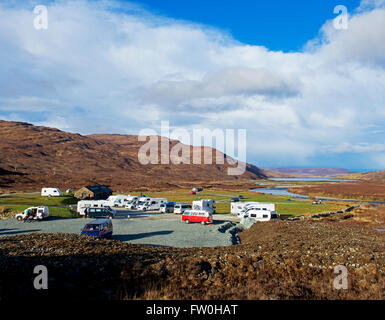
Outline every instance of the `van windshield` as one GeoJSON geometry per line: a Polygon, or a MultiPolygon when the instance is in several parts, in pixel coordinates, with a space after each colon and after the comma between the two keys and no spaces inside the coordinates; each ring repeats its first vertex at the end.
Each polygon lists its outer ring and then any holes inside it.
{"type": "Polygon", "coordinates": [[[100,225],[86,225],[84,229],[84,231],[100,231],[100,225]]]}

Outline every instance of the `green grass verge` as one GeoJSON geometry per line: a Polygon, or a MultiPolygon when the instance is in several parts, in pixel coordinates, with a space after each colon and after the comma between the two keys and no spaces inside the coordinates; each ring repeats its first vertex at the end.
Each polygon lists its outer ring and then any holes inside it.
{"type": "Polygon", "coordinates": [[[0,197],[0,205],[13,204],[23,204],[33,206],[63,206],[77,203],[77,199],[70,195],[65,195],[61,197],[43,197],[38,193],[16,193],[0,197]]]}
{"type": "MultiPolygon", "coordinates": [[[[230,198],[238,196],[241,194],[245,197],[242,201],[252,201],[272,203],[276,204],[276,208],[279,214],[289,216],[320,213],[340,210],[346,207],[346,204],[328,202],[322,205],[314,205],[311,200],[305,200],[292,198],[285,196],[268,195],[249,191],[239,192],[240,191],[206,190],[195,195],[191,195],[188,189],[173,190],[160,192],[153,192],[145,193],[147,196],[157,198],[166,198],[170,201],[181,203],[190,203],[195,200],[209,198],[217,201],[216,207],[219,214],[230,214],[230,198]]],[[[16,193],[4,197],[0,197],[0,206],[4,206],[13,212],[20,212],[31,206],[49,206],[51,216],[64,217],[72,217],[74,213],[70,209],[57,207],[77,203],[77,200],[71,195],[65,195],[61,197],[41,197],[39,193],[16,193]]]]}
{"type": "Polygon", "coordinates": [[[291,198],[287,196],[281,196],[262,194],[250,191],[240,192],[217,190],[206,190],[196,195],[189,194],[190,190],[172,190],[171,191],[146,193],[147,196],[158,198],[166,198],[170,201],[190,203],[195,200],[209,198],[217,201],[216,205],[217,213],[224,214],[230,214],[230,198],[242,195],[244,196],[243,202],[253,201],[260,202],[274,203],[279,214],[291,216],[321,213],[340,210],[346,207],[346,204],[343,204],[335,202],[330,202],[320,205],[314,205],[311,200],[306,200],[291,198]]]}

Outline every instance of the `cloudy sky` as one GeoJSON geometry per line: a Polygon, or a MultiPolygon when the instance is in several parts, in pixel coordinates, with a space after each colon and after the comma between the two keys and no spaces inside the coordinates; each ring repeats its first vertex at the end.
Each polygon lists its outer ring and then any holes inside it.
{"type": "Polygon", "coordinates": [[[260,166],[313,167],[343,167],[353,169],[385,169],[385,0],[337,1],[325,0],[309,5],[310,1],[248,1],[244,0],[221,2],[216,0],[208,1],[145,0],[141,2],[68,0],[56,1],[0,1],[0,119],[22,121],[84,134],[95,133],[114,133],[137,134],[144,128],[159,129],[161,121],[167,120],[173,128],[247,129],[248,161],[260,166]],[[335,29],[333,21],[338,15],[333,12],[336,4],[344,4],[349,10],[348,30],[335,29]],[[48,30],[37,30],[34,26],[34,5],[46,5],[48,10],[48,30]]]}

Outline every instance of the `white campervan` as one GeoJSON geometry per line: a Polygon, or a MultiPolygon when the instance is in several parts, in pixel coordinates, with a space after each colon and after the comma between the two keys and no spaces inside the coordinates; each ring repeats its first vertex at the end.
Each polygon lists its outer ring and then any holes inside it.
{"type": "MultiPolygon", "coordinates": [[[[77,211],[80,215],[84,216],[85,214],[85,210],[88,208],[110,208],[110,202],[106,200],[82,200],[77,203],[77,211]]],[[[115,215],[116,212],[114,210],[110,209],[112,214],[115,215]]]]}
{"type": "Polygon", "coordinates": [[[192,205],[192,209],[195,210],[202,210],[206,211],[210,213],[215,213],[215,200],[207,199],[202,199],[204,200],[194,201],[193,201],[192,205]]]}
{"type": "Polygon", "coordinates": [[[52,197],[57,197],[62,196],[62,193],[59,188],[42,188],[41,191],[41,196],[52,197]]]}
{"type": "Polygon", "coordinates": [[[160,210],[160,206],[163,204],[165,204],[169,201],[167,199],[163,198],[150,198],[150,200],[138,205],[138,210],[145,211],[151,211],[160,210]]]}

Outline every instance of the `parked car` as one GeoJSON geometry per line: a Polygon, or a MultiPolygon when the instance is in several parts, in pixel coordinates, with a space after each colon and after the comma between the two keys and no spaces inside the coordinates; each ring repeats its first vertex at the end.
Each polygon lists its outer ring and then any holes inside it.
{"type": "Polygon", "coordinates": [[[181,221],[187,223],[187,224],[192,223],[200,223],[204,225],[213,223],[213,216],[210,212],[202,210],[188,210],[183,213],[183,214],[181,218],[181,221]]]}
{"type": "Polygon", "coordinates": [[[176,204],[174,208],[174,213],[177,214],[182,214],[187,210],[192,209],[192,206],[187,204],[176,204]]]}
{"type": "Polygon", "coordinates": [[[99,219],[86,224],[84,228],[81,230],[81,234],[95,237],[100,238],[105,238],[110,239],[112,236],[113,232],[113,228],[112,221],[109,219],[99,219]]]}
{"type": "Polygon", "coordinates": [[[115,217],[115,213],[109,208],[88,208],[85,210],[85,214],[87,218],[109,218],[111,219],[115,217]]]}
{"type": "Polygon", "coordinates": [[[172,213],[174,212],[175,202],[168,202],[164,204],[161,204],[160,207],[160,212],[163,213],[172,213]]]}
{"type": "Polygon", "coordinates": [[[230,202],[238,202],[241,200],[237,197],[232,197],[234,198],[231,198],[230,202]]]}
{"type": "Polygon", "coordinates": [[[244,199],[244,196],[243,195],[239,195],[238,198],[240,199],[244,199]]]}
{"type": "Polygon", "coordinates": [[[46,205],[41,207],[32,207],[28,208],[21,213],[16,214],[15,217],[18,221],[26,220],[30,219],[31,220],[42,220],[49,217],[49,209],[46,205]]]}

